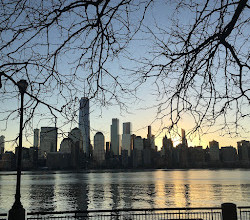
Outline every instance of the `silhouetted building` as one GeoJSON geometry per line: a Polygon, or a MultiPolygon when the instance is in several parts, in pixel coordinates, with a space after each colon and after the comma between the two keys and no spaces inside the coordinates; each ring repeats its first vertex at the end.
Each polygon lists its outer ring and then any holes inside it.
{"type": "Polygon", "coordinates": [[[34,134],[33,147],[38,148],[39,148],[40,138],[40,130],[38,129],[34,129],[34,134]]]}
{"type": "Polygon", "coordinates": [[[36,169],[38,166],[38,148],[36,147],[31,147],[29,148],[29,152],[30,160],[32,165],[32,169],[36,169]]]}
{"type": "Polygon", "coordinates": [[[186,134],[184,129],[181,129],[182,137],[182,143],[183,147],[188,147],[187,139],[186,138],[186,134]]]}
{"type": "Polygon", "coordinates": [[[85,164],[84,164],[85,162],[83,156],[81,158],[81,154],[82,154],[80,151],[79,146],[77,143],[72,145],[70,158],[71,158],[70,162],[70,166],[75,169],[79,169],[82,166],[84,166],[85,169],[85,164]]]}
{"type": "Polygon", "coordinates": [[[188,163],[189,167],[194,168],[201,168],[205,166],[205,150],[201,147],[203,146],[197,146],[195,147],[189,147],[188,150],[188,163]]]}
{"type": "Polygon", "coordinates": [[[85,97],[82,97],[80,101],[79,118],[79,128],[81,131],[83,143],[83,152],[85,153],[86,157],[90,157],[90,127],[89,110],[89,99],[85,97]]]}
{"type": "Polygon", "coordinates": [[[131,134],[131,122],[126,122],[124,123],[123,124],[123,134],[131,134]]]}
{"type": "Polygon", "coordinates": [[[57,150],[57,128],[55,127],[41,127],[40,138],[40,139],[39,158],[43,158],[45,159],[47,158],[47,154],[51,152],[56,152],[57,150]]]}
{"type": "Polygon", "coordinates": [[[210,141],[209,144],[209,150],[210,162],[218,162],[220,161],[219,150],[219,143],[217,141],[213,140],[214,141],[210,141]]]}
{"type": "Polygon", "coordinates": [[[5,136],[1,135],[0,138],[0,157],[1,159],[1,155],[4,153],[5,145],[5,136]]]}
{"type": "Polygon", "coordinates": [[[111,132],[111,153],[115,156],[117,156],[121,154],[120,143],[119,126],[119,119],[115,118],[112,119],[111,132]]]}
{"type": "Polygon", "coordinates": [[[148,126],[147,143],[148,142],[145,147],[148,147],[154,150],[155,150],[155,137],[156,136],[152,135],[151,128],[151,126],[148,126]]]}
{"type": "Polygon", "coordinates": [[[133,149],[135,149],[139,151],[142,151],[144,147],[143,142],[143,138],[142,140],[141,136],[135,136],[133,145],[133,149]]]}
{"type": "Polygon", "coordinates": [[[143,151],[143,166],[146,168],[151,168],[152,166],[153,154],[152,156],[153,149],[146,147],[148,148],[144,148],[143,151]]]}
{"type": "Polygon", "coordinates": [[[16,169],[15,154],[11,151],[7,151],[3,154],[2,155],[2,159],[0,161],[0,170],[14,170],[16,169]]]}
{"type": "Polygon", "coordinates": [[[164,167],[168,168],[172,168],[173,166],[173,142],[170,137],[169,140],[166,135],[163,137],[162,144],[163,142],[162,146],[163,144],[161,151],[161,156],[163,157],[164,161],[164,167]]]}
{"type": "Polygon", "coordinates": [[[98,162],[100,164],[104,162],[105,160],[105,138],[103,134],[104,133],[98,132],[97,132],[94,137],[94,145],[93,156],[96,162],[98,162]]]}
{"type": "Polygon", "coordinates": [[[81,167],[85,168],[85,160],[83,154],[84,154],[83,149],[83,138],[80,129],[76,127],[69,132],[68,137],[68,138],[72,140],[73,144],[71,150],[71,166],[72,168],[77,169],[81,167]]]}
{"type": "Polygon", "coordinates": [[[237,152],[235,148],[231,146],[227,146],[229,147],[221,147],[221,159],[223,163],[230,165],[234,165],[237,159],[237,152]]]}
{"type": "Polygon", "coordinates": [[[110,146],[110,142],[106,142],[105,147],[105,158],[106,160],[110,158],[111,157],[110,146]]]}
{"type": "Polygon", "coordinates": [[[244,140],[237,142],[237,147],[239,160],[242,165],[247,165],[249,164],[250,154],[250,142],[245,140],[244,140]]]}
{"type": "Polygon", "coordinates": [[[188,149],[187,145],[180,143],[182,144],[177,145],[176,149],[178,156],[178,168],[186,168],[190,167],[188,165],[188,149]]]}
{"type": "Polygon", "coordinates": [[[128,168],[129,164],[129,161],[128,150],[122,150],[121,153],[122,167],[124,168],[128,168]]]}
{"type": "Polygon", "coordinates": [[[60,170],[67,169],[71,168],[71,155],[69,153],[57,152],[52,152],[47,154],[47,158],[46,165],[49,169],[54,170],[60,170]]]}
{"type": "MultiPolygon", "coordinates": [[[[25,170],[29,170],[33,169],[33,164],[31,160],[30,152],[30,148],[28,148],[22,147],[22,169],[25,170]]],[[[18,147],[15,148],[15,153],[16,161],[17,163],[18,151],[18,147]]],[[[17,164],[16,165],[17,167],[17,164]]]]}
{"type": "Polygon", "coordinates": [[[143,163],[143,147],[144,149],[143,142],[143,138],[142,140],[141,136],[137,136],[133,134],[131,137],[132,152],[132,166],[135,168],[142,167],[143,163]]]}
{"type": "Polygon", "coordinates": [[[125,122],[127,123],[123,123],[123,127],[122,142],[122,150],[127,150],[128,154],[129,157],[131,154],[132,147],[131,140],[131,136],[130,132],[131,128],[131,123],[129,122],[125,122]]]}
{"type": "Polygon", "coordinates": [[[71,153],[73,145],[74,145],[74,141],[73,143],[72,139],[68,138],[64,138],[61,143],[60,146],[60,152],[65,153],[71,153]]]}
{"type": "Polygon", "coordinates": [[[69,138],[73,141],[74,146],[77,146],[82,153],[83,151],[83,140],[82,136],[81,131],[79,128],[75,128],[73,129],[69,132],[68,137],[69,138]]]}

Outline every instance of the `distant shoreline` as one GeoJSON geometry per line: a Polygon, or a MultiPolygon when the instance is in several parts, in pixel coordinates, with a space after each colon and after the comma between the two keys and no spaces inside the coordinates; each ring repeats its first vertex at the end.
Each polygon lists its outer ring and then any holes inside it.
{"type": "MultiPolygon", "coordinates": [[[[172,169],[93,169],[85,170],[87,169],[75,170],[28,170],[22,171],[22,175],[30,174],[34,173],[35,174],[53,174],[62,173],[60,174],[66,173],[64,174],[73,173],[110,173],[137,172],[141,172],[160,171],[188,171],[209,170],[213,171],[226,170],[250,170],[250,168],[174,168],[172,169]]],[[[16,171],[0,171],[0,175],[16,175],[16,171]]]]}

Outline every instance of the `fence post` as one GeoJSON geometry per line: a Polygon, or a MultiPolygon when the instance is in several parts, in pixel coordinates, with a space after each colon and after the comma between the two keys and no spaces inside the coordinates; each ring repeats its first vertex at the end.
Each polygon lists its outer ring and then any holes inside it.
{"type": "Polygon", "coordinates": [[[222,215],[222,220],[237,220],[237,208],[235,204],[233,203],[223,203],[222,205],[221,203],[222,215]]]}

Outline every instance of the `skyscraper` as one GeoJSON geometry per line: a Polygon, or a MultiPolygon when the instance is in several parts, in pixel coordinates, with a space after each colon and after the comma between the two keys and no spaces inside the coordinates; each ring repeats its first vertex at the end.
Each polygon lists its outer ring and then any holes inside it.
{"type": "Polygon", "coordinates": [[[103,162],[105,159],[105,138],[103,134],[104,133],[98,132],[97,132],[94,137],[94,148],[93,153],[94,159],[98,162],[103,162]]]}
{"type": "Polygon", "coordinates": [[[127,122],[123,123],[123,134],[131,134],[131,123],[130,122],[127,122]]]}
{"type": "Polygon", "coordinates": [[[1,135],[3,136],[0,136],[0,154],[3,154],[4,153],[5,143],[5,136],[1,135]]]}
{"type": "Polygon", "coordinates": [[[60,146],[60,152],[66,153],[70,153],[71,154],[73,146],[74,146],[74,144],[72,140],[73,139],[68,138],[64,138],[61,143],[60,146]]]}
{"type": "Polygon", "coordinates": [[[40,136],[40,130],[38,129],[34,129],[34,136],[33,147],[38,148],[39,148],[40,136]]]}
{"type": "Polygon", "coordinates": [[[147,146],[148,147],[152,149],[155,150],[155,137],[156,136],[152,135],[151,130],[151,126],[148,126],[147,143],[148,141],[147,146]]]}
{"type": "Polygon", "coordinates": [[[125,122],[127,123],[123,123],[123,127],[122,142],[122,150],[127,150],[128,152],[128,156],[132,155],[131,154],[131,136],[130,132],[131,128],[131,123],[129,122],[125,122]]]}
{"type": "Polygon", "coordinates": [[[40,141],[39,156],[41,158],[47,158],[47,154],[51,152],[56,152],[57,150],[57,128],[55,127],[41,127],[40,137],[40,141]]]}
{"type": "Polygon", "coordinates": [[[77,147],[82,153],[83,151],[83,138],[81,132],[79,128],[76,127],[70,131],[68,135],[68,139],[69,137],[73,142],[74,146],[78,146],[77,147]]]}
{"type": "Polygon", "coordinates": [[[79,128],[81,131],[83,139],[83,151],[86,155],[88,158],[90,155],[90,127],[89,110],[89,99],[85,97],[82,97],[80,101],[79,118],[79,128]]]}
{"type": "Polygon", "coordinates": [[[209,149],[210,161],[218,161],[220,160],[219,153],[220,153],[219,150],[219,143],[217,141],[213,140],[214,141],[210,141],[209,144],[209,149]]]}
{"type": "Polygon", "coordinates": [[[186,138],[186,134],[184,129],[181,129],[182,139],[182,144],[184,147],[188,147],[187,139],[186,138]]]}
{"type": "Polygon", "coordinates": [[[250,160],[250,142],[245,140],[244,140],[237,142],[237,147],[238,151],[239,159],[241,162],[246,162],[250,160]]]}
{"type": "Polygon", "coordinates": [[[116,156],[120,155],[120,143],[119,126],[119,119],[115,118],[112,119],[111,132],[111,152],[116,156]]]}

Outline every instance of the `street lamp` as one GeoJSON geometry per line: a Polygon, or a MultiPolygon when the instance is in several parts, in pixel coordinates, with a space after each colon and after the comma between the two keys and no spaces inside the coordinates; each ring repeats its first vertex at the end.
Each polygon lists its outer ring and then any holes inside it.
{"type": "Polygon", "coordinates": [[[20,80],[17,84],[19,91],[21,95],[21,100],[20,117],[20,121],[19,140],[18,150],[17,167],[17,177],[16,188],[15,201],[12,207],[9,212],[9,216],[8,219],[11,220],[25,220],[25,210],[22,205],[20,200],[21,196],[20,192],[21,176],[21,170],[22,150],[22,141],[23,121],[23,107],[24,93],[25,93],[28,86],[28,84],[26,80],[20,80]]]}

